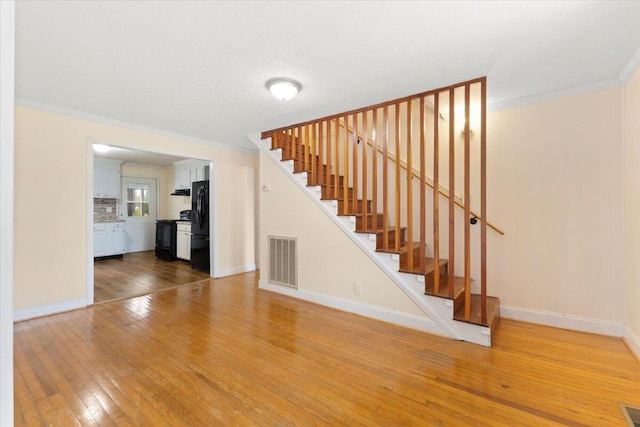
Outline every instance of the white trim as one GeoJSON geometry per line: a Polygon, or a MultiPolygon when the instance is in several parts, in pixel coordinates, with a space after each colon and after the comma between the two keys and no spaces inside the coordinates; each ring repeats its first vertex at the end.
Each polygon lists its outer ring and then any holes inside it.
{"type": "Polygon", "coordinates": [[[502,110],[539,103],[544,101],[594,92],[614,87],[620,86],[624,83],[618,77],[593,83],[576,86],[568,88],[564,88],[549,92],[530,95],[519,98],[511,99],[495,103],[490,103],[487,105],[488,111],[492,112],[502,110]]]}
{"type": "Polygon", "coordinates": [[[15,98],[15,106],[19,106],[81,119],[93,121],[138,131],[152,133],[158,135],[181,140],[243,152],[257,154],[258,150],[254,149],[251,145],[247,144],[249,148],[245,148],[234,145],[220,143],[190,136],[139,125],[128,122],[88,113],[22,98],[15,98]]]}
{"type": "Polygon", "coordinates": [[[86,298],[85,302],[87,306],[94,304],[94,248],[93,233],[94,217],[93,194],[94,196],[93,181],[94,158],[93,151],[93,139],[87,136],[85,145],[86,155],[86,219],[87,217],[86,227],[86,298]]]}
{"type": "Polygon", "coordinates": [[[8,427],[14,425],[13,330],[13,290],[14,210],[14,91],[15,69],[15,2],[12,0],[0,1],[0,62],[2,66],[0,70],[0,426],[8,427]]]}
{"type": "Polygon", "coordinates": [[[86,300],[84,297],[77,298],[51,303],[23,308],[14,310],[13,315],[14,321],[19,321],[44,316],[87,307],[86,300]]]}
{"type": "Polygon", "coordinates": [[[218,275],[214,277],[219,278],[233,275],[238,274],[254,271],[256,270],[256,265],[252,263],[243,266],[230,268],[221,270],[218,271],[218,275]]]}
{"type": "Polygon", "coordinates": [[[640,337],[634,333],[631,329],[627,323],[624,327],[624,333],[623,337],[628,346],[632,352],[634,352],[636,357],[640,360],[640,337]]]}
{"type": "Polygon", "coordinates": [[[627,62],[622,70],[619,75],[619,78],[622,83],[625,84],[631,79],[640,66],[640,46],[638,48],[627,62]]]}
{"type": "Polygon", "coordinates": [[[624,324],[620,322],[615,322],[570,315],[518,307],[500,305],[500,317],[521,321],[539,324],[566,329],[611,336],[622,337],[624,332],[624,324]]]}
{"type": "Polygon", "coordinates": [[[319,293],[272,284],[260,279],[258,288],[274,292],[340,310],[354,313],[371,318],[441,336],[443,336],[442,329],[430,318],[401,312],[385,308],[319,293]]]}
{"type": "Polygon", "coordinates": [[[215,278],[220,277],[218,270],[218,240],[217,213],[216,188],[218,180],[216,174],[217,169],[215,161],[209,161],[209,203],[210,245],[210,277],[215,278]]]}

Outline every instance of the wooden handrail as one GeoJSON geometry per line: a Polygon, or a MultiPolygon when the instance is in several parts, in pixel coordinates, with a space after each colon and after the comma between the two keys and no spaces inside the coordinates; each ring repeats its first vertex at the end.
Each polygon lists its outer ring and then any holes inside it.
{"type": "MultiPolygon", "coordinates": [[[[501,235],[505,235],[505,232],[488,221],[486,225],[501,235]]],[[[373,144],[368,137],[364,138],[362,135],[358,134],[357,139],[365,140],[368,146],[373,148],[373,144]]],[[[412,176],[420,181],[420,172],[413,168],[412,169],[412,176]]],[[[440,188],[438,188],[438,192],[448,200],[450,196],[450,193],[445,192],[440,188]]],[[[454,203],[461,208],[465,210],[465,205],[457,200],[454,193],[454,203]]],[[[471,210],[470,211],[471,215],[481,221],[483,219],[481,215],[471,210]]],[[[408,172],[408,168],[406,162],[401,159],[400,162],[400,167],[408,172]]],[[[388,159],[395,163],[397,158],[394,154],[388,153],[388,159]]],[[[430,182],[426,177],[424,183],[433,189],[434,188],[434,184],[430,182]]],[[[377,152],[383,155],[383,149],[377,146],[377,152]]],[[[344,127],[344,125],[339,119],[338,122],[339,126],[344,127]]]]}

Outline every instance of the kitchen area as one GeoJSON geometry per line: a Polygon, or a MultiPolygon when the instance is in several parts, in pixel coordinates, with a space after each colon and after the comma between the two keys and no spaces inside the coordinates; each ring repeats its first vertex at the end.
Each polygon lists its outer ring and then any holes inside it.
{"type": "Polygon", "coordinates": [[[94,144],[93,191],[93,218],[94,298],[95,303],[147,294],[160,290],[195,282],[209,278],[211,252],[210,237],[210,201],[209,161],[186,159],[107,146],[107,152],[99,153],[94,144]]]}

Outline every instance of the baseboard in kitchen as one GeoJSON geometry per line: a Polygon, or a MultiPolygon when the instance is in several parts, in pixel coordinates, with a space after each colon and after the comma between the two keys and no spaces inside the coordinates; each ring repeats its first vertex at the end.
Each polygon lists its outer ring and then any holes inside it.
{"type": "Polygon", "coordinates": [[[225,269],[218,270],[218,273],[216,277],[220,278],[237,274],[254,271],[256,270],[256,264],[253,263],[242,266],[225,269]]]}
{"type": "Polygon", "coordinates": [[[39,317],[50,315],[54,314],[86,307],[86,297],[77,298],[46,304],[16,309],[13,312],[13,318],[14,322],[39,317]]]}

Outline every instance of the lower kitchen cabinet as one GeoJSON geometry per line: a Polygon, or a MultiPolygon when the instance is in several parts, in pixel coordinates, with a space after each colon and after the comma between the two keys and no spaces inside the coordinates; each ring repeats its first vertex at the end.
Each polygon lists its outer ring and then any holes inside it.
{"type": "Polygon", "coordinates": [[[190,251],[191,229],[191,224],[188,222],[178,222],[177,225],[176,248],[176,254],[177,258],[189,261],[190,259],[190,251]]]}
{"type": "Polygon", "coordinates": [[[94,257],[100,257],[118,255],[124,254],[125,238],[124,221],[115,222],[94,223],[94,257]]]}
{"type": "Polygon", "coordinates": [[[99,257],[106,256],[106,223],[94,223],[93,231],[94,235],[93,241],[94,249],[93,253],[94,257],[99,257]]]}

